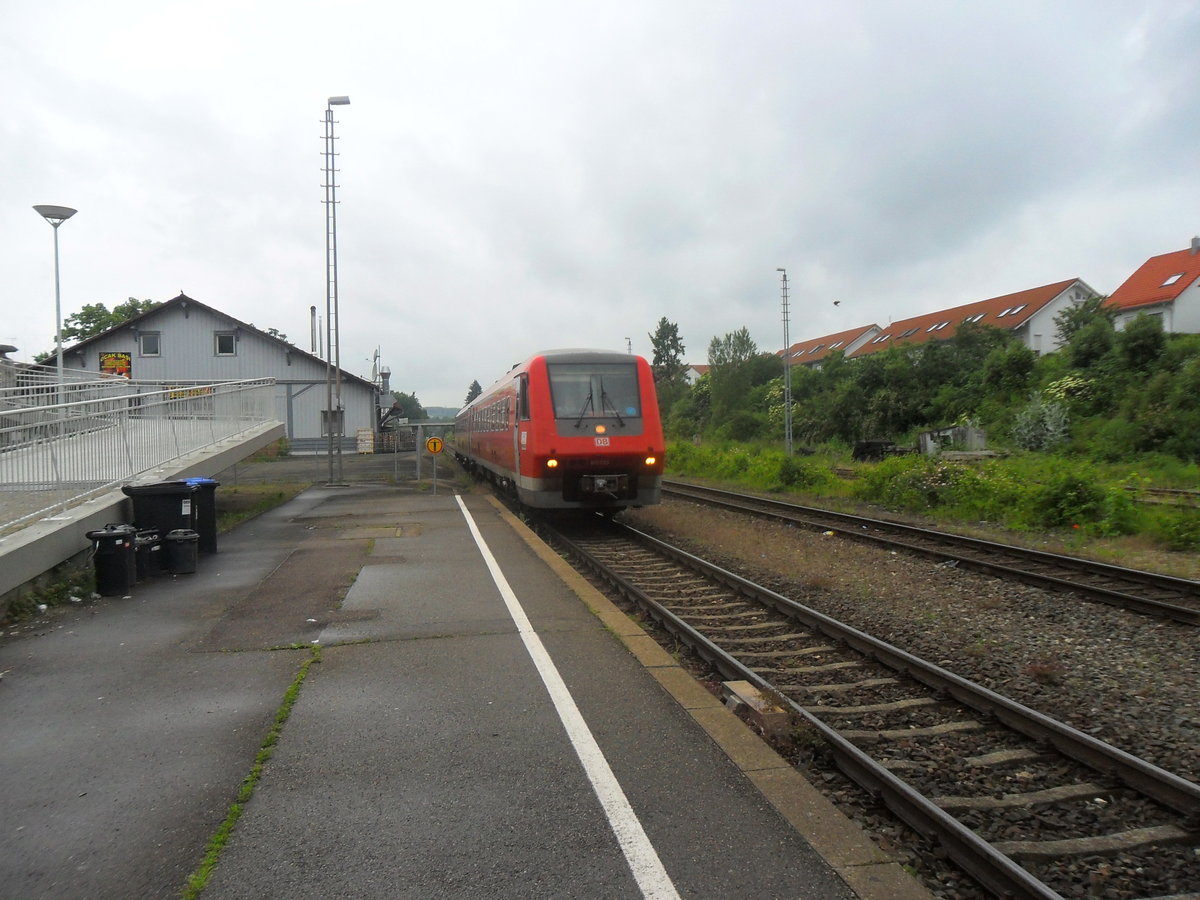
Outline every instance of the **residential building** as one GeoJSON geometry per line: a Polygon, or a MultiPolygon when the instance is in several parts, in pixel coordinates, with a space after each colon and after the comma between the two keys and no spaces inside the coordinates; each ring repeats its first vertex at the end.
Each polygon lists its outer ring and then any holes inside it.
{"type": "Polygon", "coordinates": [[[788,350],[788,355],[791,365],[804,365],[817,368],[832,352],[839,351],[848,356],[880,332],[879,326],[872,324],[821,337],[809,339],[792,345],[788,350]]]}
{"type": "MultiPolygon", "coordinates": [[[[318,452],[329,446],[322,422],[328,408],[330,373],[326,361],[268,333],[182,294],[109,330],[64,349],[64,367],[116,373],[142,381],[175,382],[202,381],[232,381],[272,376],[276,381],[276,414],[284,426],[292,452],[318,452]]],[[[355,452],[357,432],[365,428],[375,432],[379,420],[380,388],[370,381],[341,370],[341,397],[344,410],[343,452],[355,452]]]]}
{"type": "Polygon", "coordinates": [[[893,322],[857,349],[851,356],[860,358],[896,345],[905,346],[951,339],[964,324],[975,323],[1013,331],[1027,347],[1039,355],[1056,349],[1059,345],[1054,318],[1064,309],[1079,304],[1096,295],[1095,291],[1080,279],[1071,279],[1047,285],[893,322]]]}
{"type": "Polygon", "coordinates": [[[1160,318],[1164,332],[1200,333],[1200,237],[1193,237],[1190,248],[1151,257],[1109,296],[1108,304],[1117,308],[1116,326],[1121,329],[1138,314],[1144,313],[1160,318]]]}

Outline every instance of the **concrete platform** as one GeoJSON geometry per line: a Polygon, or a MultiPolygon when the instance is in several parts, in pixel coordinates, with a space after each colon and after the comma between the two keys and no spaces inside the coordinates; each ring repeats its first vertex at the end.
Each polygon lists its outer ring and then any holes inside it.
{"type": "Polygon", "coordinates": [[[131,596],[61,613],[37,635],[0,640],[0,753],[6,851],[0,857],[0,897],[177,897],[245,778],[288,686],[305,661],[319,654],[203,897],[692,897],[913,898],[929,896],[632,623],[488,498],[362,486],[314,489],[222,538],[222,553],[201,559],[199,573],[137,587],[131,596]]]}

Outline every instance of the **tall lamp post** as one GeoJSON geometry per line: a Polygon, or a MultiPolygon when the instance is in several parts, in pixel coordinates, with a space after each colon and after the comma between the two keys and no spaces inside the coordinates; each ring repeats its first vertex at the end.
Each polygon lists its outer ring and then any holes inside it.
{"type": "Polygon", "coordinates": [[[786,269],[781,267],[776,270],[782,274],[782,317],[784,329],[784,349],[783,356],[784,378],[784,431],[785,453],[789,458],[792,454],[792,444],[793,440],[792,429],[791,374],[789,324],[789,307],[788,280],[786,269]]]}
{"type": "Polygon", "coordinates": [[[63,402],[64,369],[62,339],[62,324],[59,264],[58,227],[78,211],[64,206],[48,205],[36,205],[32,207],[49,222],[54,230],[54,264],[55,286],[56,342],[57,375],[59,402],[63,402]]]}
{"type": "Polygon", "coordinates": [[[342,432],[344,428],[344,413],[342,408],[338,300],[336,217],[336,170],[334,166],[335,144],[333,106],[350,105],[349,96],[334,96],[328,98],[324,121],[325,192],[326,220],[326,339],[327,383],[327,420],[329,468],[329,481],[341,482],[343,478],[342,453],[342,432]],[[336,480],[334,469],[335,455],[337,462],[336,480]]]}

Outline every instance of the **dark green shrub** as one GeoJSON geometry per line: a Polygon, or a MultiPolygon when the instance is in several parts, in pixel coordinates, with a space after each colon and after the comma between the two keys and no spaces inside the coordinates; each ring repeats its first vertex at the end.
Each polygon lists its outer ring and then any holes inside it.
{"type": "Polygon", "coordinates": [[[1189,509],[1182,509],[1169,512],[1159,518],[1154,527],[1154,536],[1169,549],[1175,551],[1190,551],[1200,549],[1200,511],[1189,509]]]}
{"type": "Polygon", "coordinates": [[[828,473],[813,463],[786,456],[781,460],[779,467],[779,481],[784,487],[801,488],[810,488],[826,483],[829,479],[828,473]]]}
{"type": "Polygon", "coordinates": [[[1095,522],[1101,519],[1105,494],[1090,478],[1073,472],[1065,472],[1054,477],[1031,495],[1033,520],[1044,527],[1061,527],[1095,522]]]}

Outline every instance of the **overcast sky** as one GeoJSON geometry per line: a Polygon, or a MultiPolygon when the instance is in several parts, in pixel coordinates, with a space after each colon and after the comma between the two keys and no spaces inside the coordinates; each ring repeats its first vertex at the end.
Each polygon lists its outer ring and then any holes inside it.
{"type": "Polygon", "coordinates": [[[189,296],[310,349],[309,308],[325,308],[322,119],[331,94],[351,97],[337,112],[341,355],[346,370],[369,377],[376,347],[396,389],[415,393],[426,406],[459,406],[473,378],[487,386],[514,363],[541,349],[594,346],[651,355],[649,336],[662,316],[679,325],[688,363],[703,363],[712,338],[746,327],[763,351],[783,346],[778,266],[790,272],[793,341],[918,314],[1075,277],[1108,294],[1149,256],[1185,248],[1200,225],[1200,2],[1111,0],[1036,2],[706,2],[702,0],[339,2],[4,0],[0,83],[5,84],[1,237],[5,262],[0,338],[25,359],[54,346],[53,238],[32,204],[59,204],[80,210],[59,232],[63,317],[90,303],[189,296]]]}

